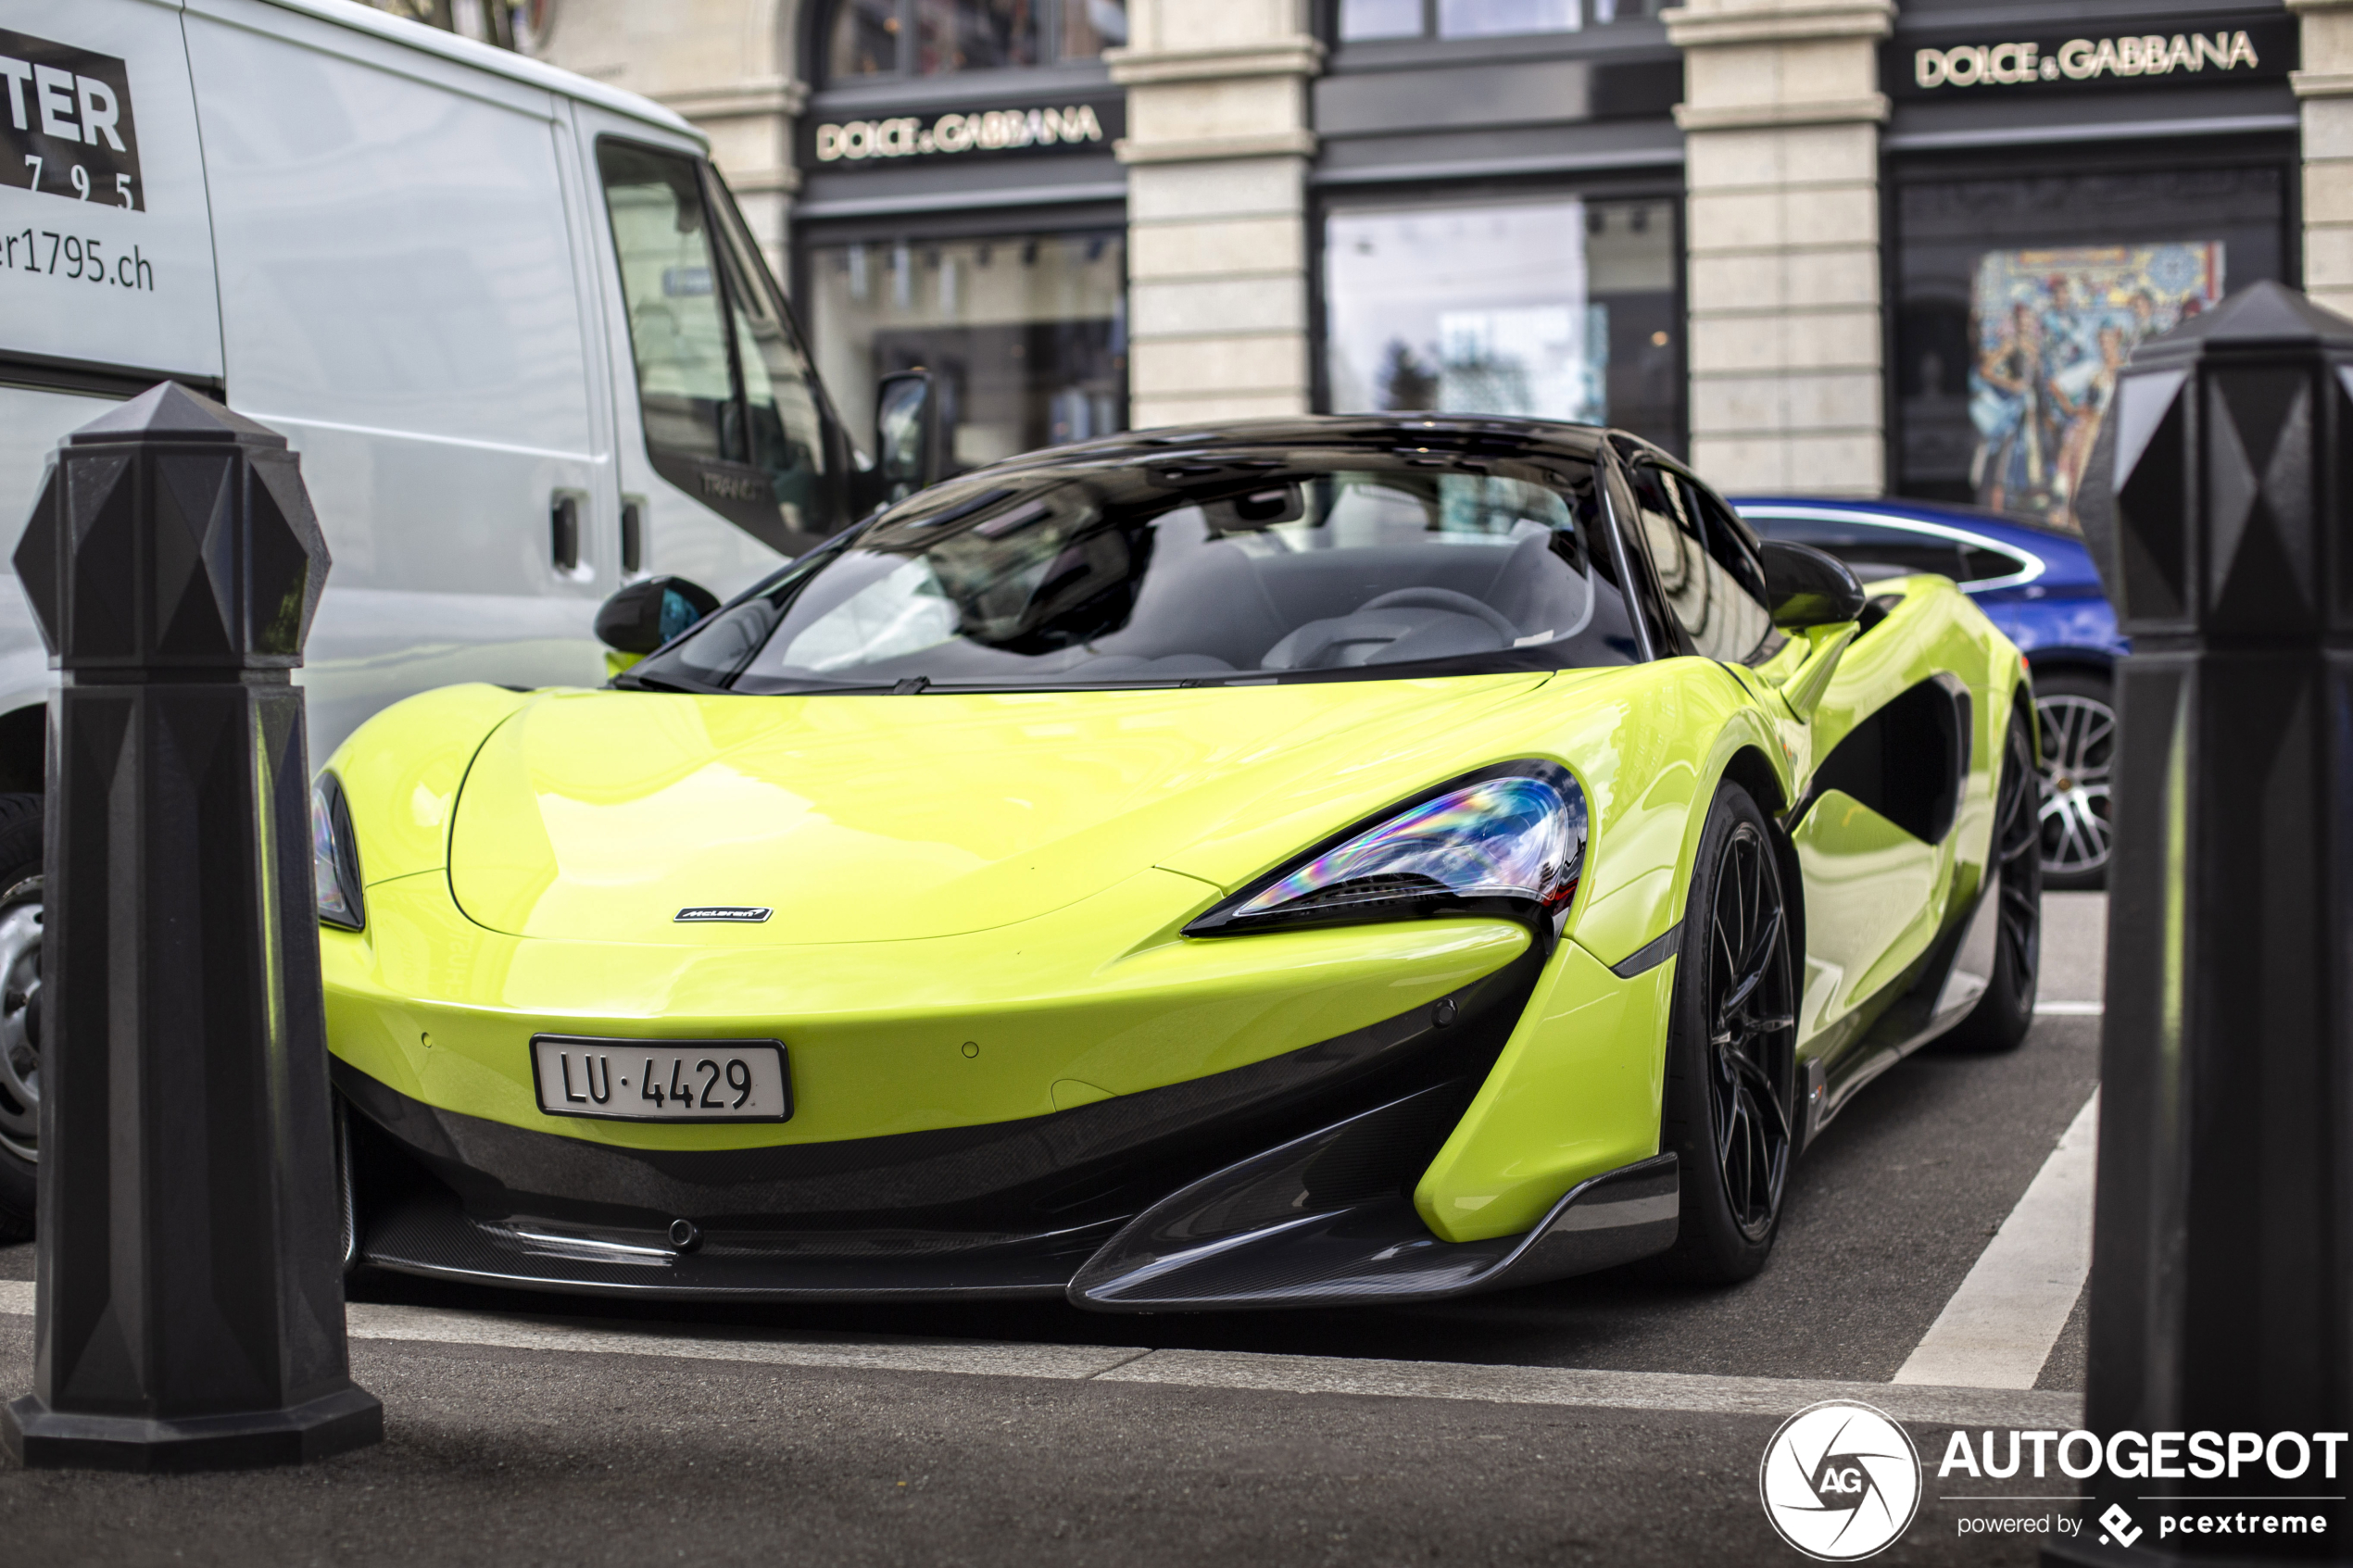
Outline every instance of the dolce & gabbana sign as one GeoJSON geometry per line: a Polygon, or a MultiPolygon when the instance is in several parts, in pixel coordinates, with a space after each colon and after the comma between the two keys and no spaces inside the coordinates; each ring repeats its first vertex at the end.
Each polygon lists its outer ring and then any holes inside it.
{"type": "Polygon", "coordinates": [[[1909,97],[1940,96],[1974,89],[2017,90],[2199,84],[2284,77],[2296,62],[2296,22],[2291,17],[2242,16],[2184,29],[2178,19],[2133,31],[2115,22],[2099,32],[2055,33],[1997,41],[1938,43],[1906,40],[1891,44],[1883,78],[1893,94],[1909,97]]]}
{"type": "Polygon", "coordinates": [[[1106,103],[942,113],[934,117],[911,115],[818,121],[812,131],[804,152],[808,162],[829,169],[874,166],[905,159],[960,155],[1043,152],[1052,149],[1109,151],[1109,142],[1124,132],[1124,99],[1106,103]]]}

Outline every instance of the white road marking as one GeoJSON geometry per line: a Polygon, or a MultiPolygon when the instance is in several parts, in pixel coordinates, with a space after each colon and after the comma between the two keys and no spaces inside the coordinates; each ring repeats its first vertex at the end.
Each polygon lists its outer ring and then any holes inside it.
{"type": "Polygon", "coordinates": [[[2100,1001],[2057,999],[2037,999],[2035,1010],[2037,1016],[2070,1016],[2074,1017],[2103,1016],[2105,1004],[2100,1001]]]}
{"type": "MultiPolygon", "coordinates": [[[[1516,1404],[1782,1416],[1825,1399],[1851,1399],[1872,1404],[1899,1419],[1935,1424],[2069,1428],[2081,1424],[2081,1395],[2063,1391],[2003,1392],[1876,1384],[1092,1346],[963,1341],[901,1336],[733,1331],[696,1325],[578,1321],[352,1302],[346,1319],[353,1339],[903,1373],[938,1373],[1307,1394],[1347,1394],[1516,1404]]],[[[0,1281],[0,1314],[29,1315],[34,1311],[31,1281],[0,1281]]]]}
{"type": "Polygon", "coordinates": [[[2057,1390],[2001,1391],[1833,1381],[1256,1354],[1245,1352],[1158,1349],[1101,1375],[1100,1380],[1306,1393],[1334,1393],[1674,1411],[1785,1416],[1807,1405],[1834,1398],[1869,1403],[1899,1420],[1954,1425],[2004,1425],[2031,1419],[2081,1424],[2082,1395],[2057,1390]]]}
{"type": "Polygon", "coordinates": [[[2096,1090],[2069,1127],[2033,1181],[1894,1379],[1900,1385],[2031,1390],[2073,1309],[2090,1272],[2098,1098],[2096,1090]]]}

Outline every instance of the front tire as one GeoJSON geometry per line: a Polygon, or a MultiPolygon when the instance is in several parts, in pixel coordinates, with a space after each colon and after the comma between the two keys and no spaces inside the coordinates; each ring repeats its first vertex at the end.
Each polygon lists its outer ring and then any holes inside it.
{"type": "Polygon", "coordinates": [[[1681,936],[1669,1029],[1661,1145],[1679,1155],[1680,1191],[1679,1238],[1658,1265],[1667,1277],[1705,1284],[1730,1284],[1760,1271],[1775,1241],[1793,1144],[1795,982],[1791,912],[1770,826],[1746,790],[1728,781],[1719,787],[1702,834],[1681,936]]]}

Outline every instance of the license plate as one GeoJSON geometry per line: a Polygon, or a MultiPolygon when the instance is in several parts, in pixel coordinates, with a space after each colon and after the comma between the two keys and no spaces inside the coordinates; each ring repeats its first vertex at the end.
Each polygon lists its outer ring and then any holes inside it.
{"type": "Polygon", "coordinates": [[[542,1035],[533,1037],[532,1049],[539,1108],[552,1115],[673,1123],[782,1122],[792,1113],[786,1050],[780,1042],[734,1039],[644,1041],[542,1035]]]}

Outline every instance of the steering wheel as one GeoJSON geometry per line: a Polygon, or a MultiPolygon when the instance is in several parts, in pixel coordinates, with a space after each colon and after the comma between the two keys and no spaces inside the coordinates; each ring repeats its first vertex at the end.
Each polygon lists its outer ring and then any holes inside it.
{"type": "Polygon", "coordinates": [[[1360,605],[1354,613],[1362,614],[1388,608],[1422,608],[1474,617],[1485,622],[1502,637],[1508,647],[1519,635],[1515,622],[1488,605],[1469,595],[1433,586],[1415,586],[1384,593],[1360,605]]]}

